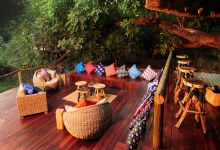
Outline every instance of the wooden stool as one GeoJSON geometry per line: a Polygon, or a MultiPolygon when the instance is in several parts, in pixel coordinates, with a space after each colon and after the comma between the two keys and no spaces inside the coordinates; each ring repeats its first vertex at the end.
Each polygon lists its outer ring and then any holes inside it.
{"type": "Polygon", "coordinates": [[[189,66],[191,61],[187,59],[186,60],[180,59],[182,60],[178,60],[177,62],[176,73],[177,71],[176,76],[177,81],[179,77],[180,79],[180,74],[179,67],[183,67],[184,66],[188,67],[189,66]]]}
{"type": "Polygon", "coordinates": [[[64,129],[63,116],[64,109],[57,109],[56,112],[56,118],[57,130],[63,130],[64,129]]]}
{"type": "Polygon", "coordinates": [[[176,55],[176,58],[181,59],[187,59],[188,57],[188,55],[176,55]]]}
{"type": "Polygon", "coordinates": [[[180,117],[179,121],[176,123],[175,127],[179,128],[181,124],[185,118],[188,113],[192,113],[195,114],[195,119],[197,122],[201,121],[202,129],[203,127],[203,132],[206,133],[205,117],[204,104],[204,92],[206,83],[205,82],[201,80],[195,79],[189,78],[191,79],[185,79],[184,82],[185,86],[186,86],[190,88],[190,92],[188,93],[187,94],[187,98],[182,101],[179,101],[180,108],[177,114],[176,113],[176,117],[180,117]],[[195,108],[195,110],[189,110],[189,109],[191,106],[191,104],[194,104],[195,108]],[[199,95],[199,97],[196,96],[197,92],[199,95]],[[184,104],[185,102],[185,106],[184,104]],[[181,114],[181,118],[180,116],[181,114]]]}
{"type": "Polygon", "coordinates": [[[192,78],[193,78],[193,74],[196,70],[196,69],[191,67],[187,67],[183,66],[184,67],[179,67],[179,75],[177,80],[176,85],[174,92],[174,99],[176,103],[177,103],[177,102],[179,99],[179,94],[183,88],[183,79],[192,78]]]}
{"type": "Polygon", "coordinates": [[[93,93],[94,90],[94,87],[93,87],[95,83],[94,82],[90,82],[88,85],[88,86],[90,90],[90,96],[93,95],[94,91],[93,93]]]}
{"type": "Polygon", "coordinates": [[[79,88],[75,91],[78,93],[78,103],[80,99],[80,98],[84,100],[85,100],[86,97],[88,93],[88,89],[86,88],[79,88]]]}
{"type": "Polygon", "coordinates": [[[75,83],[76,87],[77,85],[77,89],[81,88],[85,88],[85,85],[88,83],[85,81],[78,81],[76,82],[75,83]]]}
{"type": "Polygon", "coordinates": [[[100,100],[102,96],[103,97],[105,98],[105,93],[104,88],[107,86],[105,84],[97,83],[92,86],[95,88],[95,93],[97,100],[100,100]]]}

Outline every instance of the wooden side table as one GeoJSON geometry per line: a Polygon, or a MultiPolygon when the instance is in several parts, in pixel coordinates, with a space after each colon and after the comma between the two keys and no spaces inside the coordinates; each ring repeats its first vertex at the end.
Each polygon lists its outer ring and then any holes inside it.
{"type": "Polygon", "coordinates": [[[191,78],[189,79],[185,79],[184,82],[185,86],[189,87],[190,88],[190,92],[186,94],[188,95],[186,99],[183,99],[183,101],[179,101],[180,109],[176,115],[177,118],[180,117],[179,121],[176,123],[175,127],[179,128],[181,124],[185,118],[188,113],[192,113],[195,114],[195,119],[198,123],[200,120],[203,130],[203,132],[206,133],[205,117],[204,104],[204,92],[206,83],[204,81],[196,79],[191,78]],[[195,110],[190,110],[190,108],[193,103],[195,107],[195,110]],[[197,97],[196,93],[200,94],[199,95],[199,97],[197,97]],[[181,112],[183,112],[182,115],[181,114],[181,112]],[[185,102],[185,106],[184,104],[185,102]],[[179,116],[181,115],[181,117],[179,116]]]}
{"type": "Polygon", "coordinates": [[[84,88],[79,88],[75,91],[78,93],[78,103],[80,99],[83,99],[83,101],[86,97],[88,93],[88,89],[84,88]]]}
{"type": "Polygon", "coordinates": [[[95,88],[95,93],[97,100],[100,100],[103,96],[105,99],[105,93],[104,89],[106,86],[106,85],[101,83],[97,83],[92,86],[95,88]]]}
{"type": "Polygon", "coordinates": [[[90,96],[93,95],[94,91],[93,93],[94,90],[94,86],[93,88],[94,84],[97,84],[93,82],[90,82],[88,85],[88,86],[90,90],[90,96]]]}
{"type": "Polygon", "coordinates": [[[85,88],[85,85],[88,83],[85,81],[78,81],[76,82],[75,83],[76,87],[77,85],[77,89],[81,88],[85,88]]]}

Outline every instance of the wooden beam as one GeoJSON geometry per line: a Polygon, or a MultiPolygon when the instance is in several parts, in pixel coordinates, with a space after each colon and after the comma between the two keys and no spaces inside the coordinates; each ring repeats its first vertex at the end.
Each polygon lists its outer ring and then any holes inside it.
{"type": "Polygon", "coordinates": [[[158,26],[165,30],[171,33],[181,37],[188,40],[189,42],[194,43],[195,43],[194,46],[197,45],[205,46],[215,48],[220,48],[220,34],[209,33],[192,29],[178,26],[174,24],[167,22],[161,22],[158,26]]]}

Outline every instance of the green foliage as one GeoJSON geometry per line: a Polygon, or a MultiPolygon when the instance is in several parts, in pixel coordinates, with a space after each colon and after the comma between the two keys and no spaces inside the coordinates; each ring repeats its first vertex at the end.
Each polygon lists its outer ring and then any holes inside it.
{"type": "Polygon", "coordinates": [[[166,54],[166,53],[170,51],[174,51],[178,46],[182,42],[180,38],[176,36],[171,34],[168,32],[164,30],[163,30],[159,33],[158,38],[159,42],[158,43],[155,48],[155,49],[159,49],[159,50],[163,56],[164,55],[166,54]]]}
{"type": "MultiPolygon", "coordinates": [[[[112,56],[114,52],[120,55],[128,51],[136,52],[132,50],[136,42],[140,42],[142,37],[134,37],[139,36],[140,28],[133,25],[131,20],[125,19],[124,18],[120,29],[115,28],[115,22],[121,18],[138,16],[145,13],[143,13],[145,9],[143,8],[144,2],[140,0],[124,0],[120,1],[116,0],[111,1],[109,0],[104,1],[102,0],[42,0],[40,1],[30,0],[25,2],[25,7],[23,15],[20,17],[19,22],[12,22],[10,26],[13,32],[12,38],[4,51],[4,55],[7,59],[10,53],[17,53],[8,60],[7,63],[14,67],[18,67],[42,64],[57,60],[54,54],[48,54],[43,51],[46,50],[71,50],[71,54],[77,59],[82,59],[86,61],[90,59],[94,60],[98,58],[104,60],[108,60],[109,55],[112,56]]],[[[137,45],[135,49],[139,49],[137,45]]]]}

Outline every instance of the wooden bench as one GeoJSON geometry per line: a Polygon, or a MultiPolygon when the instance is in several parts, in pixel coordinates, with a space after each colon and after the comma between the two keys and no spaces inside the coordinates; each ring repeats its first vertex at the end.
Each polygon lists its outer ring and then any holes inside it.
{"type": "Polygon", "coordinates": [[[81,73],[80,74],[76,72],[73,71],[69,73],[69,77],[70,83],[74,83],[81,80],[84,81],[88,82],[86,83],[93,82],[97,82],[102,83],[109,87],[116,87],[122,89],[132,90],[136,90],[138,87],[140,83],[146,82],[146,80],[141,77],[140,77],[136,79],[131,79],[130,77],[120,78],[116,77],[118,76],[113,76],[107,77],[103,75],[104,76],[99,76],[94,73],[93,74],[81,73]]]}

